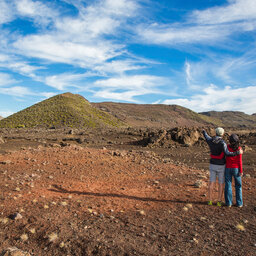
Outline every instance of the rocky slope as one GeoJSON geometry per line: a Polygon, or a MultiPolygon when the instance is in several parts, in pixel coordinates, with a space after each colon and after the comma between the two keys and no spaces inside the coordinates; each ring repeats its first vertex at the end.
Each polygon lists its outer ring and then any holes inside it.
{"type": "Polygon", "coordinates": [[[256,124],[256,116],[255,114],[251,115],[248,115],[242,112],[236,111],[224,111],[220,112],[214,111],[211,111],[207,112],[203,112],[199,114],[201,114],[212,118],[219,119],[223,124],[223,126],[228,127],[232,127],[241,128],[245,127],[250,128],[254,128],[256,124]]]}
{"type": "Polygon", "coordinates": [[[166,128],[171,128],[181,126],[185,126],[194,127],[208,125],[222,125],[222,122],[219,120],[205,115],[201,115],[186,108],[176,105],[166,105],[140,104],[118,103],[108,102],[104,102],[102,103],[93,103],[93,105],[101,110],[111,114],[126,123],[133,127],[143,127],[166,128]]]}

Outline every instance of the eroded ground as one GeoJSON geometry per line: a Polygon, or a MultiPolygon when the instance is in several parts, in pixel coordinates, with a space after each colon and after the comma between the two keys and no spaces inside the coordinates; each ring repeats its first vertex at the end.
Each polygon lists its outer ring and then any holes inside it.
{"type": "Polygon", "coordinates": [[[115,143],[109,139],[96,138],[103,143],[79,143],[65,140],[61,145],[58,139],[50,141],[41,138],[41,141],[24,139],[16,136],[10,137],[1,145],[0,166],[0,187],[1,191],[0,206],[0,251],[14,246],[33,255],[229,255],[255,255],[256,245],[256,186],[254,146],[250,145],[251,150],[244,154],[245,174],[249,174],[243,180],[243,189],[244,207],[240,209],[236,207],[229,208],[206,205],[208,153],[207,147],[175,147],[167,149],[155,148],[146,148],[129,145],[130,137],[119,138],[122,143],[115,143]],[[15,213],[20,213],[22,218],[13,220],[15,213]]]}

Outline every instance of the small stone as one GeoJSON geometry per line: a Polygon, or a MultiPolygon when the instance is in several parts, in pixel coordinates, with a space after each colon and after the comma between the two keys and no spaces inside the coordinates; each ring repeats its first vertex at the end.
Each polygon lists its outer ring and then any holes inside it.
{"type": "Polygon", "coordinates": [[[185,206],[182,208],[184,209],[182,210],[187,212],[188,210],[189,209],[185,206]]]}
{"type": "Polygon", "coordinates": [[[200,242],[195,238],[193,238],[193,241],[197,244],[200,242]]]}
{"type": "Polygon", "coordinates": [[[248,220],[247,221],[246,219],[242,221],[246,224],[248,224],[248,220]]]}
{"type": "Polygon", "coordinates": [[[8,218],[0,218],[0,223],[7,224],[8,222],[8,218]]]}
{"type": "Polygon", "coordinates": [[[30,233],[35,234],[36,232],[35,228],[31,228],[30,230],[29,228],[30,233]]]}
{"type": "Polygon", "coordinates": [[[188,208],[192,208],[194,206],[191,204],[186,204],[187,209],[188,208]]]}
{"type": "Polygon", "coordinates": [[[61,242],[59,246],[61,248],[65,247],[65,243],[63,242],[61,242]]]}
{"type": "Polygon", "coordinates": [[[201,180],[197,180],[194,184],[193,186],[197,188],[201,188],[202,186],[202,181],[201,180]]]}
{"type": "Polygon", "coordinates": [[[9,218],[13,220],[18,220],[23,218],[21,214],[19,213],[15,213],[9,216],[9,218]]]}
{"type": "Polygon", "coordinates": [[[249,174],[245,174],[245,178],[251,178],[251,175],[249,174]]]}
{"type": "Polygon", "coordinates": [[[61,202],[62,207],[63,206],[67,206],[68,205],[67,202],[61,202]]]}
{"type": "Polygon", "coordinates": [[[55,178],[54,177],[50,175],[48,178],[51,179],[55,178]]]}
{"type": "Polygon", "coordinates": [[[214,229],[214,225],[209,225],[210,230],[211,229],[214,229]]]}
{"type": "Polygon", "coordinates": [[[139,213],[140,215],[145,216],[146,215],[144,210],[140,210],[139,213]]]}
{"type": "Polygon", "coordinates": [[[237,223],[236,228],[241,231],[245,231],[245,228],[242,224],[238,224],[237,223]]]}
{"type": "Polygon", "coordinates": [[[200,217],[200,219],[201,221],[206,220],[206,217],[200,217]]]}
{"type": "Polygon", "coordinates": [[[20,238],[22,241],[27,241],[28,239],[28,235],[24,233],[24,234],[21,235],[20,238]]]}
{"type": "Polygon", "coordinates": [[[20,189],[21,188],[17,187],[16,186],[15,191],[20,191],[20,189]]]}
{"type": "Polygon", "coordinates": [[[57,238],[58,240],[58,236],[57,233],[52,233],[48,235],[49,242],[54,242],[57,238]]]}
{"type": "Polygon", "coordinates": [[[48,209],[50,207],[48,205],[44,205],[44,209],[48,209]]]}

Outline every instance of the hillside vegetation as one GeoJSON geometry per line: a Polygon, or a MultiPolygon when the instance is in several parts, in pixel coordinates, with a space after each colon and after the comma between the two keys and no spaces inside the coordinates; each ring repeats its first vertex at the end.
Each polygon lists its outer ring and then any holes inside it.
{"type": "Polygon", "coordinates": [[[107,113],[100,110],[94,107],[84,98],[81,95],[69,93],[65,93],[50,98],[34,105],[28,108],[16,113],[0,121],[0,127],[3,128],[42,127],[77,127],[91,127],[114,126],[122,126],[123,124],[121,121],[107,113]]]}
{"type": "Polygon", "coordinates": [[[136,104],[122,103],[105,102],[101,103],[91,103],[96,107],[115,116],[124,122],[134,127],[143,127],[166,128],[170,128],[180,126],[192,126],[215,125],[222,125],[222,123],[219,119],[201,115],[186,108],[176,105],[165,105],[159,104],[155,105],[149,104],[136,104]]]}
{"type": "Polygon", "coordinates": [[[242,112],[236,111],[224,111],[220,112],[214,111],[211,111],[207,112],[203,112],[199,114],[212,118],[219,119],[223,124],[223,126],[228,127],[245,128],[243,127],[251,128],[255,128],[256,122],[256,116],[255,114],[251,115],[248,115],[242,112]]]}

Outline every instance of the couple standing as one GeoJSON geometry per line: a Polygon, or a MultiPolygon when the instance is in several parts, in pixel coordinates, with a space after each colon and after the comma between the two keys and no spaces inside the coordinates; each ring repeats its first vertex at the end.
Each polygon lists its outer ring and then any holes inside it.
{"type": "Polygon", "coordinates": [[[242,192],[242,180],[241,178],[243,174],[242,165],[242,157],[243,151],[239,145],[239,139],[236,134],[232,134],[229,138],[229,143],[228,147],[223,138],[224,133],[224,129],[219,126],[216,130],[216,136],[210,137],[203,129],[203,134],[209,147],[211,152],[210,159],[210,171],[209,194],[209,198],[208,205],[213,205],[212,196],[214,187],[216,180],[217,176],[219,185],[217,206],[222,206],[223,185],[225,180],[225,201],[227,206],[230,207],[232,206],[232,178],[233,176],[235,181],[236,199],[236,203],[237,207],[243,207],[242,192]]]}

